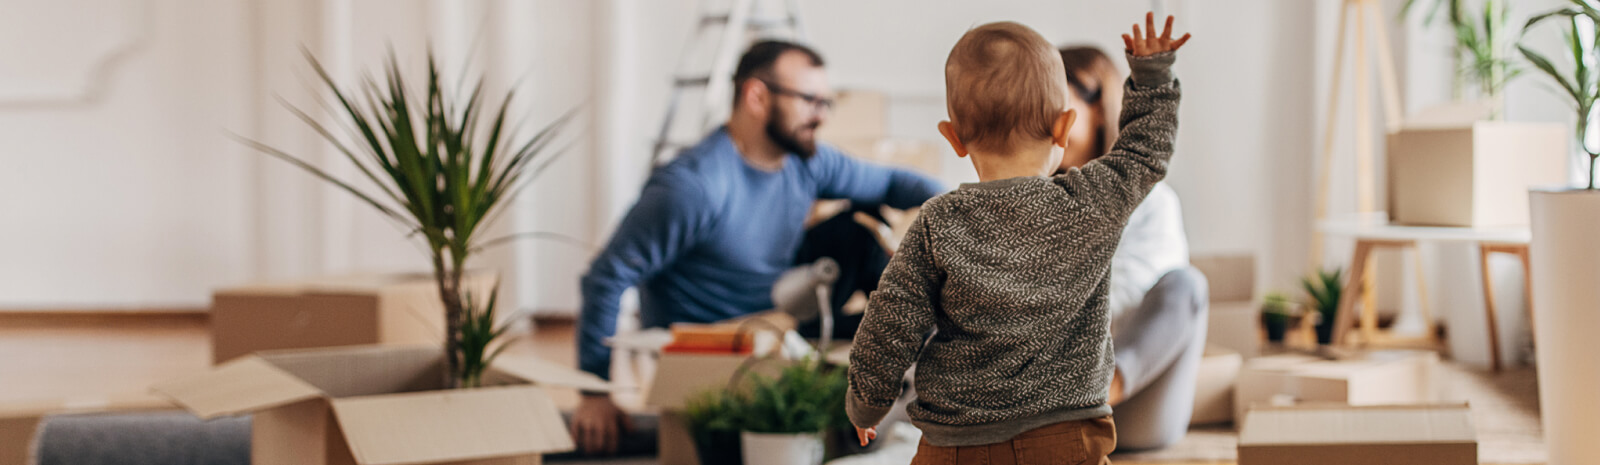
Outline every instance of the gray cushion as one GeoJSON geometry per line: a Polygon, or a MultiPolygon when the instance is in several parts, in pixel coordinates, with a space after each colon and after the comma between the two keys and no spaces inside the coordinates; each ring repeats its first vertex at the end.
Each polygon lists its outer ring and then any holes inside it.
{"type": "Polygon", "coordinates": [[[146,412],[140,413],[72,415],[46,417],[38,441],[37,460],[39,465],[88,465],[107,464],[130,465],[248,465],[250,461],[250,421],[248,417],[225,418],[203,421],[186,412],[146,412]]]}

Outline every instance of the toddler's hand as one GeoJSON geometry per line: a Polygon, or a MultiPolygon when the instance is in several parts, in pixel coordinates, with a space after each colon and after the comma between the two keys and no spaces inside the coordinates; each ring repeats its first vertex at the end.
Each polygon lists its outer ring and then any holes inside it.
{"type": "Polygon", "coordinates": [[[1132,35],[1122,34],[1128,52],[1135,56],[1148,56],[1170,51],[1176,51],[1190,39],[1191,35],[1186,33],[1181,38],[1174,40],[1171,35],[1174,17],[1169,15],[1166,20],[1164,31],[1159,37],[1155,35],[1154,19],[1153,12],[1147,13],[1145,29],[1149,33],[1149,37],[1144,36],[1138,24],[1133,24],[1132,35]]]}
{"type": "Polygon", "coordinates": [[[864,447],[868,445],[869,441],[876,438],[877,434],[875,427],[863,429],[857,426],[856,429],[861,446],[864,447]]]}

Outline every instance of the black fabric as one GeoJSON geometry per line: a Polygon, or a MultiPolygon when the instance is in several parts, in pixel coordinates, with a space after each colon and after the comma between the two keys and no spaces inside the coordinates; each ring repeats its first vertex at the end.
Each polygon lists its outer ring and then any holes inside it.
{"type": "MultiPolygon", "coordinates": [[[[889,261],[889,256],[877,240],[875,234],[854,220],[854,213],[863,212],[883,222],[879,205],[852,205],[852,207],[812,227],[805,233],[795,259],[797,265],[812,263],[823,257],[830,257],[838,263],[841,272],[833,288],[830,303],[834,319],[834,339],[847,341],[853,338],[865,314],[847,315],[843,314],[843,306],[856,291],[869,293],[877,289],[879,280],[889,261]]],[[[803,337],[815,338],[820,336],[820,320],[800,324],[798,331],[803,337]]]]}

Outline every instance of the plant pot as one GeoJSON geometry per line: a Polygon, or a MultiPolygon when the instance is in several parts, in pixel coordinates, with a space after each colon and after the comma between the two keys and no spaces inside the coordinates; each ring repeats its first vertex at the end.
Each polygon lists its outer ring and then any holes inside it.
{"type": "Polygon", "coordinates": [[[1549,463],[1555,465],[1600,463],[1600,442],[1593,439],[1600,435],[1600,404],[1593,400],[1595,387],[1600,385],[1600,366],[1591,357],[1600,347],[1600,313],[1596,307],[1600,299],[1600,246],[1596,246],[1596,232],[1600,230],[1600,191],[1568,190],[1530,190],[1532,240],[1530,249],[1537,370],[1543,428],[1549,453],[1549,463]]]}
{"type": "Polygon", "coordinates": [[[1330,345],[1333,341],[1333,333],[1334,326],[1332,317],[1323,316],[1315,327],[1316,340],[1318,345],[1330,345]]]}
{"type": "Polygon", "coordinates": [[[1266,332],[1268,341],[1275,344],[1281,344],[1284,340],[1287,329],[1289,325],[1289,318],[1285,315],[1275,315],[1263,313],[1261,316],[1261,322],[1266,332]]]}
{"type": "Polygon", "coordinates": [[[697,435],[696,442],[696,454],[701,465],[740,465],[742,461],[741,433],[737,431],[716,431],[706,433],[702,436],[697,435]]]}
{"type": "Polygon", "coordinates": [[[822,433],[758,433],[746,431],[741,433],[741,446],[745,465],[822,465],[824,457],[824,449],[822,433]]]}

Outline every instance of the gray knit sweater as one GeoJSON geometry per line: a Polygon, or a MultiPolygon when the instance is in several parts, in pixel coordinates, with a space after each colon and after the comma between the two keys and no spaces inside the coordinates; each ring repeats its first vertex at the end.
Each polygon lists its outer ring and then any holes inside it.
{"type": "Polygon", "coordinates": [[[855,426],[876,426],[900,394],[904,374],[914,361],[916,398],[907,411],[930,444],[941,446],[981,445],[1005,441],[1023,432],[1054,423],[1110,415],[1107,396],[1114,365],[1107,307],[1111,259],[1128,217],[1155,184],[1164,177],[1176,132],[1180,88],[1170,71],[1174,52],[1128,59],[1134,74],[1126,85],[1120,137],[1107,155],[1060,176],[1015,178],[970,184],[928,201],[894,255],[874,293],[850,355],[848,413],[855,426]],[[924,345],[924,335],[936,328],[934,335],[924,345]]]}

